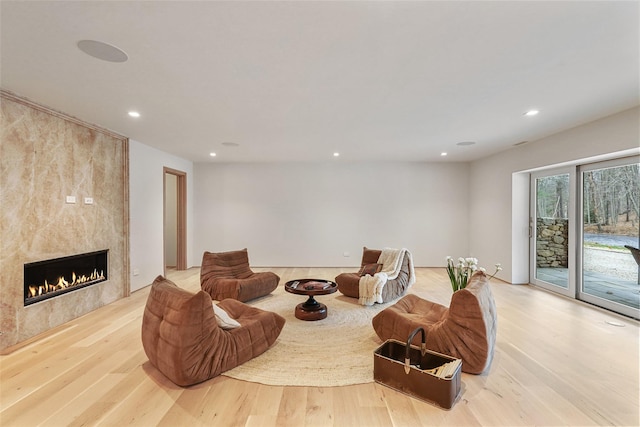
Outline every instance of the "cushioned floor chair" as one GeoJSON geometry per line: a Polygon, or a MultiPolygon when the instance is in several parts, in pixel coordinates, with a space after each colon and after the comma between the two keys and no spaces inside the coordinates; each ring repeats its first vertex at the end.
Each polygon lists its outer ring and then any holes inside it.
{"type": "Polygon", "coordinates": [[[280,278],[274,272],[260,272],[254,273],[250,268],[247,249],[242,250],[216,253],[204,252],[202,261],[200,278],[202,289],[211,295],[212,299],[220,301],[229,298],[244,302],[267,295],[277,288],[280,278]]]}
{"type": "MultiPolygon", "coordinates": [[[[626,247],[631,253],[638,266],[639,272],[640,273],[640,249],[634,247],[629,245],[625,245],[625,249],[626,247]]],[[[638,276],[638,284],[640,284],[640,274],[638,276]]]]}
{"type": "MultiPolygon", "coordinates": [[[[489,281],[484,273],[479,272],[472,276],[467,287],[454,293],[448,308],[439,304],[423,299],[413,294],[406,295],[395,304],[378,313],[372,320],[373,327],[381,340],[395,339],[405,343],[412,331],[419,327],[423,327],[426,333],[426,345],[428,349],[462,359],[462,370],[467,373],[480,374],[490,366],[493,357],[496,338],[497,316],[495,303],[490,288],[489,281]]],[[[414,344],[419,345],[420,335],[417,335],[414,344]]]]}
{"type": "Polygon", "coordinates": [[[265,352],[276,340],[285,324],[285,319],[277,314],[252,307],[232,299],[224,300],[218,304],[228,315],[240,323],[239,327],[226,330],[219,326],[214,313],[211,297],[203,291],[194,294],[178,287],[168,279],[158,276],[152,284],[142,319],[142,341],[144,350],[151,364],[178,386],[188,386],[205,381],[237,366],[265,352]]]}
{"type": "MultiPolygon", "coordinates": [[[[402,266],[397,278],[387,282],[382,292],[382,296],[383,302],[390,302],[405,294],[409,286],[409,256],[405,255],[402,261],[402,266]]],[[[359,298],[359,284],[361,272],[353,273],[342,273],[335,278],[339,291],[348,297],[359,298]]],[[[382,251],[365,247],[364,246],[360,272],[367,266],[375,266],[377,263],[382,251]]],[[[366,268],[363,273],[367,273],[366,268]]]]}

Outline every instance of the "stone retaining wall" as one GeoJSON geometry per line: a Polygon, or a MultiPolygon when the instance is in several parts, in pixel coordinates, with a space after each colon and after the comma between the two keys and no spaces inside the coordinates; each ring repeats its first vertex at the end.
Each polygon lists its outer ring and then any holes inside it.
{"type": "Polygon", "coordinates": [[[537,218],[536,230],[537,248],[537,267],[568,267],[568,219],[548,218],[537,218]]]}

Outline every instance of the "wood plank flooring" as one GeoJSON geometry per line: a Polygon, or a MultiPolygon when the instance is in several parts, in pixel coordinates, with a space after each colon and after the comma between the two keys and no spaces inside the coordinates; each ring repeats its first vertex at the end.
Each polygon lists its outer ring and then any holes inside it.
{"type": "MultiPolygon", "coordinates": [[[[236,380],[221,376],[190,388],[181,388],[171,383],[150,365],[143,351],[140,338],[141,318],[148,293],[148,288],[52,330],[0,357],[0,426],[295,426],[449,426],[472,425],[510,426],[529,425],[611,425],[636,426],[640,424],[639,391],[639,323],[633,320],[529,286],[511,285],[492,279],[492,288],[499,314],[496,352],[489,372],[479,376],[463,374],[461,398],[450,411],[446,411],[374,383],[341,387],[277,387],[236,380]]],[[[417,268],[417,284],[409,291],[448,306],[451,292],[444,269],[417,268]]],[[[272,268],[283,282],[297,278],[309,277],[332,279],[341,272],[355,269],[323,268],[272,268]]],[[[199,289],[199,268],[171,272],[167,275],[182,287],[195,291],[199,289]]]]}

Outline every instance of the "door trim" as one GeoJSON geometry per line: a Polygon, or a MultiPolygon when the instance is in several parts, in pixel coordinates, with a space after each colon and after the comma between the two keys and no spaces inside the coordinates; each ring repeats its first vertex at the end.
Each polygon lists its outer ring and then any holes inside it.
{"type": "MultiPolygon", "coordinates": [[[[186,220],[187,192],[187,175],[185,172],[163,166],[163,225],[166,220],[166,207],[164,207],[166,202],[166,174],[174,175],[177,179],[177,231],[176,270],[187,270],[187,240],[186,236],[187,230],[186,220]]],[[[165,249],[166,241],[163,234],[163,265],[164,273],[166,276],[166,268],[165,249]]]]}
{"type": "Polygon", "coordinates": [[[530,252],[530,283],[560,294],[574,298],[576,297],[576,266],[575,259],[577,239],[576,238],[576,224],[574,224],[576,212],[576,167],[564,167],[560,168],[548,169],[530,174],[530,252]],[[544,281],[537,278],[536,231],[537,206],[536,199],[536,179],[549,176],[563,175],[569,174],[569,198],[567,206],[568,210],[567,214],[569,219],[568,230],[568,247],[567,288],[544,281]]]}
{"type": "Polygon", "coordinates": [[[640,319],[640,310],[630,306],[618,303],[614,301],[599,297],[584,291],[583,251],[584,231],[583,223],[584,213],[584,183],[583,178],[585,172],[601,169],[625,166],[638,163],[640,165],[640,156],[629,156],[579,165],[577,173],[578,200],[580,224],[577,225],[577,243],[576,247],[580,249],[580,255],[578,258],[576,281],[576,298],[578,299],[632,318],[640,319]]]}

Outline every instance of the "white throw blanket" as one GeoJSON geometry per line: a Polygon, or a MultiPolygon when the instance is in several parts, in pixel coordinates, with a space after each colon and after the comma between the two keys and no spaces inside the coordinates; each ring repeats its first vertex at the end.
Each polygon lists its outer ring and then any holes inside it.
{"type": "Polygon", "coordinates": [[[382,264],[381,271],[372,275],[366,275],[359,278],[359,303],[363,305],[372,305],[375,303],[383,303],[382,292],[388,280],[393,280],[397,278],[401,270],[405,253],[408,257],[409,270],[408,279],[408,288],[415,282],[415,275],[411,253],[405,248],[401,249],[383,248],[377,263],[382,264]]]}

